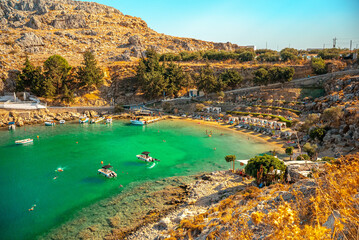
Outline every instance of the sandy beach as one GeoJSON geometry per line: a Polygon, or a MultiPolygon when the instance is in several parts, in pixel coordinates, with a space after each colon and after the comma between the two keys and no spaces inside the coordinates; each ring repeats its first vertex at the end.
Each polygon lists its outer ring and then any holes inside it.
{"type": "Polygon", "coordinates": [[[217,128],[222,129],[229,130],[235,132],[239,134],[243,134],[258,141],[264,142],[267,144],[272,146],[274,151],[275,150],[280,154],[285,154],[285,149],[284,144],[285,146],[286,141],[281,139],[272,139],[270,136],[266,135],[246,129],[241,128],[237,128],[233,125],[230,125],[222,123],[207,121],[188,118],[173,118],[179,121],[183,121],[192,122],[196,124],[200,124],[217,128]]]}

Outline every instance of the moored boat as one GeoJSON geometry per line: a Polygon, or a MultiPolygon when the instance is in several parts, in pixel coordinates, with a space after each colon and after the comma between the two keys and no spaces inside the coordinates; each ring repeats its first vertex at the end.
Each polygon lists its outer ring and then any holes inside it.
{"type": "Polygon", "coordinates": [[[9,122],[8,125],[9,125],[8,128],[10,130],[15,130],[16,126],[15,127],[15,122],[9,122]]]}
{"type": "Polygon", "coordinates": [[[26,144],[33,143],[33,139],[22,139],[24,140],[19,140],[15,141],[15,144],[20,145],[26,144]]]}
{"type": "Polygon", "coordinates": [[[95,123],[99,123],[105,119],[104,117],[97,117],[92,119],[91,119],[90,123],[93,123],[91,124],[95,123]]]}
{"type": "Polygon", "coordinates": [[[144,152],[140,153],[142,154],[136,155],[136,156],[140,161],[149,162],[161,161],[158,159],[156,159],[148,155],[151,153],[146,151],[144,152]]]}
{"type": "Polygon", "coordinates": [[[65,124],[65,120],[60,120],[59,123],[61,124],[65,124]]]}
{"type": "Polygon", "coordinates": [[[146,121],[145,120],[140,118],[135,118],[137,119],[132,119],[130,120],[131,124],[136,125],[145,125],[146,123],[146,121]]]}
{"type": "Polygon", "coordinates": [[[54,126],[56,124],[55,121],[47,121],[46,123],[45,121],[45,126],[54,126]]]}
{"type": "Polygon", "coordinates": [[[88,123],[89,121],[89,119],[86,115],[85,113],[83,116],[80,116],[79,121],[80,124],[84,123],[88,123]]]}
{"type": "Polygon", "coordinates": [[[98,169],[98,174],[101,174],[108,178],[112,178],[117,177],[117,174],[113,171],[109,169],[113,167],[110,165],[106,165],[104,166],[100,169],[98,169]]]}
{"type": "Polygon", "coordinates": [[[107,118],[106,116],[106,123],[112,123],[112,117],[108,116],[107,118]]]}

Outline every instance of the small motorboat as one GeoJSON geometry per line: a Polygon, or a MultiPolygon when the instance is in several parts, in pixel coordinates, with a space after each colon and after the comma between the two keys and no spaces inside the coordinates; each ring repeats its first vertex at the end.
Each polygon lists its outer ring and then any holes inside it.
{"type": "Polygon", "coordinates": [[[131,124],[136,125],[145,125],[146,123],[146,121],[145,120],[140,118],[138,118],[130,120],[131,124]]]}
{"type": "Polygon", "coordinates": [[[79,118],[79,122],[80,124],[84,123],[88,123],[89,122],[89,118],[85,115],[87,114],[85,114],[79,118]]]}
{"type": "Polygon", "coordinates": [[[65,124],[65,120],[60,120],[59,123],[61,124],[65,124]]]}
{"type": "Polygon", "coordinates": [[[45,121],[45,126],[52,126],[56,125],[55,121],[47,121],[46,123],[45,121]]]}
{"type": "Polygon", "coordinates": [[[106,165],[104,166],[100,169],[98,169],[98,174],[101,174],[108,178],[112,178],[117,177],[117,174],[113,171],[109,169],[113,167],[110,165],[106,165]]]}
{"type": "Polygon", "coordinates": [[[152,162],[159,161],[157,162],[161,161],[158,159],[152,158],[154,157],[149,156],[150,152],[145,152],[147,151],[143,152],[140,154],[135,156],[141,161],[148,162],[152,162]]]}
{"type": "Polygon", "coordinates": [[[96,116],[98,117],[91,119],[90,123],[92,124],[97,123],[99,123],[105,119],[104,117],[100,117],[96,116]]]}
{"type": "Polygon", "coordinates": [[[15,122],[9,122],[8,125],[8,129],[11,130],[15,130],[16,126],[15,127],[15,122]]]}
{"type": "Polygon", "coordinates": [[[33,139],[22,139],[24,140],[19,140],[15,141],[15,144],[18,145],[22,145],[26,144],[33,143],[33,139]]]}

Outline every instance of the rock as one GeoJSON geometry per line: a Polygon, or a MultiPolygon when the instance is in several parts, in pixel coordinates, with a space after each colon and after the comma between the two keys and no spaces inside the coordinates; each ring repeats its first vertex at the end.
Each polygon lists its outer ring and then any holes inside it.
{"type": "Polygon", "coordinates": [[[92,30],[84,30],[76,33],[79,33],[85,35],[96,36],[98,33],[96,31],[92,30]]]}
{"type": "Polygon", "coordinates": [[[133,35],[135,36],[131,36],[128,41],[129,41],[129,44],[132,45],[136,46],[140,46],[142,45],[141,42],[140,37],[137,35],[133,35]]]}
{"type": "Polygon", "coordinates": [[[49,11],[47,7],[42,5],[41,4],[38,8],[38,11],[36,12],[38,15],[42,15],[48,13],[49,11]]]}
{"type": "Polygon", "coordinates": [[[138,58],[145,57],[145,51],[142,51],[142,48],[136,47],[134,47],[131,49],[130,56],[138,58]]]}
{"type": "Polygon", "coordinates": [[[334,210],[330,216],[329,216],[327,220],[323,225],[325,227],[332,230],[333,232],[335,223],[336,220],[340,220],[341,216],[339,212],[336,210],[334,210]]]}
{"type": "Polygon", "coordinates": [[[56,19],[52,21],[51,25],[55,28],[60,29],[72,29],[83,28],[87,28],[87,23],[85,19],[85,16],[81,14],[65,14],[63,15],[57,16],[57,18],[56,19]]]}
{"type": "Polygon", "coordinates": [[[36,16],[32,16],[27,24],[28,27],[35,29],[40,29],[42,24],[41,23],[36,16]]]}
{"type": "Polygon", "coordinates": [[[160,220],[154,227],[158,230],[167,230],[168,228],[168,226],[171,222],[169,218],[164,218],[160,220]]]}
{"type": "Polygon", "coordinates": [[[65,10],[65,8],[62,4],[58,3],[53,3],[50,8],[50,10],[65,10]]]}
{"type": "Polygon", "coordinates": [[[70,39],[74,40],[78,40],[77,39],[76,35],[69,33],[65,33],[65,37],[66,36],[70,39]]]}
{"type": "Polygon", "coordinates": [[[39,37],[35,34],[33,32],[30,32],[26,33],[20,38],[15,41],[21,46],[25,48],[27,48],[43,46],[45,45],[41,37],[39,37]]]}

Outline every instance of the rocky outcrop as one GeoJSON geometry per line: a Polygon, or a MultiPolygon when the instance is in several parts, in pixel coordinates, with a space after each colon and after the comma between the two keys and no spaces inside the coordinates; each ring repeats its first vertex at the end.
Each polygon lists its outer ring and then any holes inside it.
{"type": "Polygon", "coordinates": [[[45,45],[41,37],[39,37],[35,34],[31,32],[27,32],[29,33],[26,33],[20,38],[15,41],[21,46],[21,47],[25,49],[26,52],[33,53],[41,51],[41,47],[45,46],[45,45]]]}
{"type": "Polygon", "coordinates": [[[39,17],[33,16],[32,16],[27,24],[28,27],[35,29],[40,29],[42,24],[41,25],[41,21],[37,18],[39,17]]]}
{"type": "Polygon", "coordinates": [[[59,29],[69,29],[86,28],[88,25],[85,19],[85,16],[81,14],[67,14],[58,16],[57,17],[55,20],[53,20],[51,24],[54,28],[59,29]]]}

